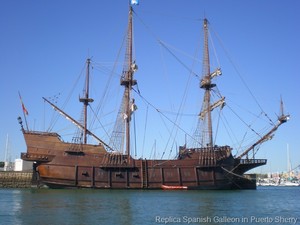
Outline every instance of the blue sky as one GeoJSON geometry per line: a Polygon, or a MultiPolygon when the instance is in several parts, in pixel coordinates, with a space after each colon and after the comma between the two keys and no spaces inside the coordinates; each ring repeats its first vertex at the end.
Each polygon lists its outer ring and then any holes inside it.
{"type": "MultiPolygon", "coordinates": [[[[247,106],[256,114],[260,112],[259,108],[241,83],[239,75],[233,75],[236,67],[264,111],[275,121],[278,113],[280,96],[284,99],[286,109],[291,115],[291,120],[279,129],[272,141],[262,145],[257,157],[268,158],[268,165],[258,171],[281,171],[286,169],[286,151],[288,143],[293,167],[300,164],[299,150],[300,142],[299,132],[300,110],[296,94],[300,80],[298,71],[300,46],[299,15],[300,5],[299,1],[293,0],[239,1],[235,0],[219,1],[215,0],[205,1],[197,0],[183,1],[175,0],[155,1],[140,0],[140,5],[135,7],[136,14],[134,31],[135,37],[135,53],[139,71],[135,74],[142,95],[159,109],[168,112],[177,110],[187,81],[191,79],[186,101],[182,113],[192,115],[181,117],[179,124],[191,134],[196,121],[193,115],[199,114],[202,98],[197,79],[181,66],[174,66],[179,63],[157,42],[162,41],[191,68],[201,75],[201,62],[193,63],[192,56],[196,55],[199,61],[202,57],[202,51],[195,51],[201,45],[202,19],[206,16],[210,22],[217,55],[224,74],[216,81],[220,90],[228,99],[233,98],[233,105],[243,103],[243,107],[247,106]]],[[[37,0],[15,1],[0,1],[0,23],[1,35],[0,50],[1,95],[0,160],[4,160],[4,152],[7,133],[10,140],[11,158],[19,157],[20,152],[25,152],[26,147],[16,119],[22,112],[18,94],[19,90],[29,114],[28,119],[31,128],[42,130],[49,126],[48,121],[51,117],[51,108],[43,103],[42,98],[61,94],[60,104],[66,98],[74,82],[83,69],[86,58],[91,57],[95,62],[112,67],[122,43],[127,24],[128,0],[104,1],[89,0],[85,1],[73,0],[59,1],[37,0]]],[[[171,125],[162,120],[161,116],[152,118],[149,116],[147,126],[150,130],[145,134],[150,137],[143,143],[146,109],[141,99],[138,106],[137,122],[139,151],[144,150],[136,155],[147,157],[155,155],[160,158],[164,150],[168,156],[171,146],[167,146],[171,125]]],[[[95,80],[97,84],[92,90],[93,98],[100,96],[108,77],[97,77],[95,68],[95,80]]],[[[81,113],[73,108],[83,85],[79,86],[74,93],[75,102],[65,110],[77,119],[81,113]]],[[[243,137],[245,127],[240,127],[236,120],[231,120],[232,126],[241,131],[238,137],[243,137]]],[[[184,144],[184,135],[178,131],[176,145],[184,144]]],[[[53,130],[59,130],[59,126],[64,126],[61,118],[53,130]]],[[[114,88],[118,88],[119,78],[117,74],[113,80],[116,84],[114,88]]],[[[217,139],[222,143],[228,140],[219,134],[217,139]]],[[[122,91],[110,93],[113,99],[122,91]]],[[[216,62],[212,48],[212,63],[216,62]]],[[[103,124],[111,122],[104,119],[103,124]]],[[[120,56],[119,62],[125,57],[120,56]]],[[[248,119],[254,119],[245,114],[248,119]]]]}

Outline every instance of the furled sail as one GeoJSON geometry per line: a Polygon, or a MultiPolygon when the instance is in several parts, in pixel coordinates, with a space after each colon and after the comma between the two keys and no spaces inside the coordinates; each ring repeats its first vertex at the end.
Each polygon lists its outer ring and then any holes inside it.
{"type": "MultiPolygon", "coordinates": [[[[224,109],[223,108],[225,105],[225,97],[223,97],[217,101],[210,106],[210,111],[213,111],[215,108],[220,107],[220,109],[224,109]]],[[[200,112],[199,117],[202,121],[204,119],[207,112],[208,112],[207,109],[204,109],[204,110],[200,112]]]]}

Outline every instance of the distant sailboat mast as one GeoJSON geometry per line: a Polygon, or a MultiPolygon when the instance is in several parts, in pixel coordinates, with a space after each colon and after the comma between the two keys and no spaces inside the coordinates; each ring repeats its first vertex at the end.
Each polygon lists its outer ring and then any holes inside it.
{"type": "Polygon", "coordinates": [[[9,136],[7,133],[6,142],[5,152],[4,167],[4,171],[10,171],[11,169],[11,161],[10,163],[11,159],[10,149],[9,142],[9,136]]]}
{"type": "Polygon", "coordinates": [[[292,166],[291,168],[290,154],[289,149],[289,145],[287,142],[287,170],[289,178],[288,176],[289,179],[291,176],[292,166]]]}

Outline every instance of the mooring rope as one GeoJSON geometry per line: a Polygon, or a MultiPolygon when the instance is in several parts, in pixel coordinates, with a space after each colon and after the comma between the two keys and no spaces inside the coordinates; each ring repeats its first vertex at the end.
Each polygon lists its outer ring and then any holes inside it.
{"type": "Polygon", "coordinates": [[[240,178],[246,179],[249,180],[257,180],[253,178],[248,178],[244,176],[234,173],[233,172],[228,170],[221,166],[222,169],[227,172],[231,174],[240,178]]]}

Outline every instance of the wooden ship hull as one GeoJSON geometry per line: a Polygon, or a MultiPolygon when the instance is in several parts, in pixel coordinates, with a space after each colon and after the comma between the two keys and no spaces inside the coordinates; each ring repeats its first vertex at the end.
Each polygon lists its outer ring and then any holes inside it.
{"type": "Polygon", "coordinates": [[[157,160],[135,159],[126,155],[107,152],[102,145],[85,145],[70,143],[66,143],[60,140],[59,135],[55,133],[37,132],[23,131],[27,146],[27,153],[22,153],[22,159],[28,161],[35,161],[34,168],[40,183],[53,188],[92,188],[115,189],[256,189],[256,183],[255,175],[242,175],[247,171],[258,166],[266,164],[266,160],[261,160],[257,159],[253,160],[237,159],[232,156],[230,147],[228,146],[199,149],[185,149],[182,147],[178,158],[173,160],[157,160]]]}

